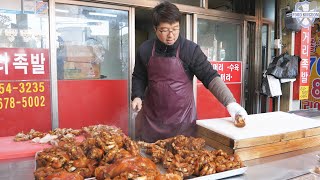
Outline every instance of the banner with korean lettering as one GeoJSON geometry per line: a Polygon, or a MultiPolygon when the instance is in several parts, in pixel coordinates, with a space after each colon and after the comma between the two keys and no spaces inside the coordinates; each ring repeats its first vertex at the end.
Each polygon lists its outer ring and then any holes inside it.
{"type": "Polygon", "coordinates": [[[301,108],[303,109],[316,108],[320,110],[320,33],[318,29],[320,25],[320,24],[319,20],[317,20],[314,25],[311,29],[311,33],[310,54],[310,66],[309,87],[309,96],[307,100],[302,100],[301,103],[301,108]]]}
{"type": "Polygon", "coordinates": [[[308,99],[309,89],[309,84],[310,64],[310,53],[311,33],[311,27],[307,27],[309,28],[302,28],[301,31],[301,44],[300,55],[301,59],[299,73],[299,82],[300,86],[299,89],[299,99],[301,100],[308,99]]]}
{"type": "Polygon", "coordinates": [[[1,122],[0,131],[0,136],[5,136],[14,135],[17,133],[22,131],[27,132],[31,129],[35,129],[41,131],[47,131],[51,129],[51,111],[50,88],[49,58],[48,49],[16,48],[0,48],[0,124],[1,122]]]}
{"type": "Polygon", "coordinates": [[[42,49],[20,48],[0,48],[0,76],[2,80],[21,80],[44,79],[49,79],[49,66],[48,49],[42,49]]]}
{"type": "MultiPolygon", "coordinates": [[[[226,84],[234,96],[237,102],[240,103],[242,91],[242,62],[236,61],[211,61],[213,68],[217,70],[221,78],[226,84]]],[[[230,116],[226,109],[211,93],[211,92],[206,89],[202,83],[198,79],[197,86],[197,107],[198,119],[202,119],[217,118],[230,116]]]]}
{"type": "MultiPolygon", "coordinates": [[[[313,54],[311,51],[310,64],[311,68],[310,79],[309,96],[307,100],[302,100],[301,103],[301,109],[306,109],[315,108],[320,109],[320,75],[320,56],[315,53],[313,54]]],[[[318,50],[318,52],[320,48],[319,46],[318,50]]]]}

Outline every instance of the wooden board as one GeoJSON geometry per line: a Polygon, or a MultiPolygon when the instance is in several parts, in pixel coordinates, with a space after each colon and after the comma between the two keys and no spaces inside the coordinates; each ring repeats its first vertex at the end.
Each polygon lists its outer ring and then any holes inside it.
{"type": "Polygon", "coordinates": [[[291,132],[280,134],[275,135],[252,138],[238,140],[234,140],[205,128],[198,125],[197,133],[198,131],[198,137],[205,138],[207,145],[211,146],[217,149],[221,149],[229,153],[236,153],[240,156],[242,160],[247,160],[264,157],[277,154],[303,149],[320,145],[320,127],[313,128],[291,132]]]}
{"type": "Polygon", "coordinates": [[[205,137],[214,137],[214,139],[218,142],[227,146],[232,147],[234,146],[234,140],[229,138],[230,137],[227,137],[223,135],[219,134],[208,129],[198,125],[197,127],[197,131],[198,135],[200,133],[205,137]]]}
{"type": "Polygon", "coordinates": [[[320,143],[320,135],[316,136],[314,136],[306,138],[303,138],[286,141],[279,142],[277,143],[267,144],[259,146],[247,147],[249,148],[236,149],[235,152],[236,153],[244,160],[248,160],[263,157],[279,154],[292,151],[303,149],[311,147],[318,146],[320,143]]]}

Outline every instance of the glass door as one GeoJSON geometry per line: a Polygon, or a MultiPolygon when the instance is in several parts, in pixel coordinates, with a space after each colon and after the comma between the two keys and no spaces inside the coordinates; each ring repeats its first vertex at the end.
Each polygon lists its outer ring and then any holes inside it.
{"type": "MultiPolygon", "coordinates": [[[[154,28],[152,22],[152,9],[140,8],[135,8],[135,46],[137,50],[141,44],[145,41],[151,39],[156,38],[155,31],[154,33],[154,28]]],[[[189,38],[187,36],[186,30],[187,26],[187,15],[185,14],[183,14],[180,23],[180,35],[183,37],[189,38]]]]}
{"type": "Polygon", "coordinates": [[[129,58],[129,8],[123,7],[85,3],[71,4],[55,3],[55,18],[57,77],[58,111],[59,127],[78,128],[85,126],[100,124],[113,125],[120,128],[126,133],[128,132],[128,120],[129,116],[128,103],[128,74],[129,70],[128,66],[129,58]]]}
{"type": "Polygon", "coordinates": [[[51,129],[51,108],[50,85],[50,74],[49,65],[51,60],[49,57],[49,10],[47,2],[39,1],[29,1],[22,5],[21,1],[13,0],[15,1],[0,1],[0,84],[0,137],[5,136],[13,136],[20,132],[29,132],[31,128],[40,131],[47,131],[51,129]]]}
{"type": "Polygon", "coordinates": [[[259,103],[257,103],[257,97],[259,96],[256,91],[257,86],[261,86],[257,84],[257,78],[251,78],[250,80],[250,77],[256,77],[258,72],[254,69],[259,65],[256,60],[257,55],[256,48],[256,38],[257,40],[256,32],[257,26],[256,22],[248,21],[246,24],[246,29],[247,29],[245,38],[247,43],[246,46],[246,56],[247,62],[246,67],[247,67],[245,75],[244,92],[246,109],[249,114],[253,114],[257,113],[257,109],[259,105],[259,103]]]}
{"type": "MultiPolygon", "coordinates": [[[[268,66],[271,62],[274,56],[274,51],[270,50],[273,49],[274,49],[274,39],[273,34],[274,36],[273,27],[271,23],[264,23],[262,24],[261,33],[261,73],[258,73],[262,75],[267,69],[268,66]]],[[[270,98],[260,93],[260,102],[261,106],[260,109],[258,109],[257,113],[262,113],[269,112],[273,110],[273,105],[272,98],[270,98]]],[[[263,79],[263,76],[260,78],[263,79]]]]}
{"type": "MultiPolygon", "coordinates": [[[[241,103],[242,91],[242,57],[241,52],[242,45],[241,34],[243,31],[243,26],[241,22],[224,20],[222,21],[213,17],[200,16],[196,20],[197,31],[195,40],[200,46],[202,50],[206,55],[208,59],[211,63],[214,69],[218,71],[222,79],[227,85],[236,99],[238,103],[241,103]]],[[[196,94],[197,98],[197,107],[198,119],[216,118],[229,116],[229,115],[226,109],[204,86],[199,80],[197,84],[196,94]]]]}

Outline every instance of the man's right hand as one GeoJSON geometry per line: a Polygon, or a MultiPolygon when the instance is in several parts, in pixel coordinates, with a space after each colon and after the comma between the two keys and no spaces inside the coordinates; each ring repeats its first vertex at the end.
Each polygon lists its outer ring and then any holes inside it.
{"type": "Polygon", "coordinates": [[[246,111],[242,106],[235,102],[233,102],[227,105],[227,109],[229,113],[233,120],[236,127],[243,127],[246,125],[244,121],[248,119],[248,115],[246,111]]]}
{"type": "Polygon", "coordinates": [[[142,102],[141,98],[137,97],[132,101],[131,106],[132,104],[132,109],[135,111],[139,112],[141,110],[142,106],[142,102]]]}

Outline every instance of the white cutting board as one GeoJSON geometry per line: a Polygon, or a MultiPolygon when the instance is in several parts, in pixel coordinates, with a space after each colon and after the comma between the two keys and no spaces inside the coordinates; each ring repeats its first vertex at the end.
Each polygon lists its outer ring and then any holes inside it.
{"type": "Polygon", "coordinates": [[[204,127],[212,131],[230,138],[236,140],[252,138],[264,136],[268,136],[301,130],[318,127],[320,127],[320,120],[313,119],[300,116],[293,114],[288,113],[279,111],[280,112],[273,112],[257,114],[249,115],[246,121],[246,126],[242,128],[235,127],[230,117],[213,119],[197,120],[197,125],[204,127]]]}

